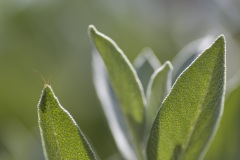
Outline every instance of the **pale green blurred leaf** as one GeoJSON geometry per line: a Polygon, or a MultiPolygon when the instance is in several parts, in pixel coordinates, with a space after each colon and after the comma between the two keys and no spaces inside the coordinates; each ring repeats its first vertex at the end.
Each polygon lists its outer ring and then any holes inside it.
{"type": "Polygon", "coordinates": [[[172,63],[174,68],[173,75],[173,83],[174,83],[180,74],[197,58],[206,48],[210,46],[214,39],[214,37],[212,36],[207,36],[207,37],[196,40],[192,42],[191,42],[182,49],[176,56],[173,60],[172,63]]]}
{"type": "Polygon", "coordinates": [[[138,155],[140,155],[141,145],[140,143],[142,138],[143,134],[145,119],[145,109],[146,101],[144,95],[142,84],[141,84],[136,72],[128,59],[121,49],[117,46],[115,42],[108,37],[101,33],[96,30],[94,26],[89,26],[89,34],[94,44],[98,50],[104,62],[106,67],[115,92],[117,96],[119,102],[127,121],[129,125],[132,129],[134,140],[136,144],[135,146],[140,148],[139,151],[140,151],[138,155]]]}
{"type": "Polygon", "coordinates": [[[38,108],[39,124],[45,157],[47,159],[53,160],[62,159],[77,159],[94,160],[96,159],[94,154],[82,132],[80,130],[76,123],[71,116],[60,104],[49,85],[46,85],[43,90],[41,98],[39,102],[38,108]]]}
{"type": "Polygon", "coordinates": [[[104,65],[104,63],[99,54],[95,49],[93,52],[93,80],[97,94],[99,98],[108,123],[115,141],[122,155],[125,159],[137,160],[136,154],[133,146],[132,146],[134,143],[131,137],[131,133],[129,133],[128,127],[125,121],[125,119],[118,102],[116,96],[114,92],[104,65]]]}
{"type": "Polygon", "coordinates": [[[152,123],[162,102],[166,95],[170,92],[171,88],[172,78],[172,74],[173,68],[170,62],[168,61],[167,61],[158,69],[157,69],[151,77],[148,87],[147,92],[147,117],[150,124],[149,125],[152,123]]]}
{"type": "Polygon", "coordinates": [[[164,101],[154,121],[148,142],[147,151],[147,157],[151,160],[185,159],[184,160],[202,159],[211,140],[216,130],[222,113],[224,96],[226,75],[225,70],[225,44],[224,37],[220,36],[209,49],[205,51],[191,64],[189,68],[184,71],[177,80],[168,96],[164,101]]]}
{"type": "Polygon", "coordinates": [[[11,119],[7,119],[4,126],[0,129],[1,130],[0,135],[0,160],[6,160],[9,158],[2,158],[6,156],[12,157],[8,159],[21,160],[29,160],[33,159],[36,160],[40,160],[44,159],[41,144],[41,142],[36,139],[34,135],[30,132],[28,130],[23,124],[18,121],[11,119]]]}
{"type": "Polygon", "coordinates": [[[224,113],[215,137],[206,155],[205,159],[207,160],[211,160],[215,159],[220,160],[228,160],[226,159],[233,160],[239,160],[240,158],[240,124],[239,126],[240,118],[240,90],[240,86],[239,86],[233,90],[228,96],[225,102],[224,113]]]}
{"type": "Polygon", "coordinates": [[[158,69],[161,65],[161,64],[158,59],[150,48],[144,48],[136,58],[133,63],[139,78],[143,86],[145,92],[146,92],[149,81],[151,76],[156,69],[158,69]]]}

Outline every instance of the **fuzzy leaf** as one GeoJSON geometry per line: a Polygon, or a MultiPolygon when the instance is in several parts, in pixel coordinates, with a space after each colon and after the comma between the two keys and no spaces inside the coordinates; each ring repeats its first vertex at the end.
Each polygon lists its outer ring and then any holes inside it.
{"type": "Polygon", "coordinates": [[[160,68],[155,71],[151,77],[148,87],[147,92],[147,104],[148,120],[150,123],[150,125],[153,121],[162,102],[166,95],[170,92],[171,88],[171,83],[173,67],[169,61],[165,62],[160,68]]]}
{"type": "Polygon", "coordinates": [[[95,155],[83,134],[71,116],[60,104],[49,85],[46,85],[43,90],[41,98],[38,105],[38,109],[39,125],[41,133],[42,142],[45,155],[45,158],[50,160],[67,159],[77,159],[92,160],[96,160],[95,155]]]}
{"type": "Polygon", "coordinates": [[[240,159],[240,129],[239,123],[240,121],[240,115],[239,117],[240,111],[240,100],[239,102],[240,94],[240,85],[232,91],[228,96],[225,102],[225,106],[223,116],[219,126],[219,128],[213,141],[204,159],[209,160],[215,160],[213,159],[220,160],[225,160],[227,159],[232,160],[236,160],[240,159]]]}
{"type": "Polygon", "coordinates": [[[132,145],[134,142],[132,141],[131,134],[129,134],[128,128],[125,119],[118,102],[117,101],[116,96],[111,85],[106,69],[102,60],[97,50],[93,51],[93,73],[94,83],[97,94],[99,98],[108,123],[117,146],[118,146],[119,150],[124,158],[126,159],[133,160],[137,160],[136,154],[137,154],[132,145]]]}
{"type": "Polygon", "coordinates": [[[149,160],[166,160],[173,159],[178,160],[182,159],[187,160],[202,159],[211,140],[215,132],[222,114],[225,88],[226,70],[225,63],[225,44],[224,37],[220,36],[209,49],[205,50],[180,76],[175,83],[170,93],[164,101],[154,121],[148,142],[147,151],[147,156],[149,160]]]}
{"type": "Polygon", "coordinates": [[[138,136],[138,140],[141,139],[145,118],[145,109],[146,101],[144,95],[142,86],[136,72],[130,62],[125,55],[121,49],[117,46],[115,42],[108,37],[97,31],[94,26],[89,26],[89,34],[93,41],[104,62],[106,67],[112,84],[115,92],[124,114],[126,115],[129,125],[133,128],[134,136],[138,136]]]}

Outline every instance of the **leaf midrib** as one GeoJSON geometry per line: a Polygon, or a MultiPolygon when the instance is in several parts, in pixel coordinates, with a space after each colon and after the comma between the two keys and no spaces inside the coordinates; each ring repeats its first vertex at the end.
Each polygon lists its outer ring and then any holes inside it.
{"type": "MultiPolygon", "coordinates": [[[[208,89],[210,88],[210,82],[211,82],[213,77],[212,77],[214,69],[215,69],[216,61],[218,56],[216,55],[214,59],[214,64],[211,71],[211,75],[208,82],[208,85],[206,89],[204,94],[204,98],[203,98],[199,109],[198,110],[196,117],[193,124],[190,128],[193,128],[190,131],[190,133],[188,137],[186,145],[184,147],[184,156],[183,155],[181,159],[184,158],[185,154],[186,154],[186,151],[189,145],[190,141],[192,138],[194,131],[196,127],[196,125],[200,115],[202,112],[203,107],[202,107],[205,101],[207,93],[208,93],[208,89]]],[[[220,49],[217,49],[216,52],[219,52],[220,49]]]]}
{"type": "Polygon", "coordinates": [[[62,160],[61,152],[60,149],[59,142],[57,137],[57,133],[55,128],[55,124],[54,121],[55,123],[54,119],[53,114],[52,112],[53,108],[50,109],[51,123],[52,121],[53,134],[56,141],[57,147],[57,153],[58,153],[61,160],[62,160]]]}

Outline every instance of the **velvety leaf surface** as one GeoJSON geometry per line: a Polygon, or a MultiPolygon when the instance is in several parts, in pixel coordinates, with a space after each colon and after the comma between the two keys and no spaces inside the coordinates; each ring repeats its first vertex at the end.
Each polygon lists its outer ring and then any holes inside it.
{"type": "Polygon", "coordinates": [[[240,118],[240,86],[239,86],[233,90],[228,96],[225,102],[224,113],[215,137],[204,159],[209,160],[239,160],[240,158],[240,124],[239,126],[240,118]]]}
{"type": "Polygon", "coordinates": [[[180,76],[177,80],[168,96],[164,101],[154,121],[148,142],[147,151],[147,156],[149,160],[166,160],[173,159],[178,160],[182,159],[187,160],[202,159],[219,123],[223,108],[223,102],[224,98],[226,69],[225,65],[225,44],[224,37],[220,36],[209,49],[205,50],[180,76]]]}
{"type": "Polygon", "coordinates": [[[135,142],[135,147],[141,147],[141,140],[144,133],[143,131],[145,126],[145,110],[146,102],[142,86],[136,72],[130,62],[125,55],[121,49],[110,38],[99,32],[98,32],[94,26],[89,26],[89,34],[93,42],[101,56],[104,62],[108,72],[110,81],[111,81],[112,85],[117,96],[118,101],[129,125],[133,134],[132,136],[135,142]]]}
{"type": "Polygon", "coordinates": [[[122,155],[125,159],[133,160],[137,160],[136,154],[137,156],[137,154],[133,145],[134,143],[129,132],[125,119],[118,102],[115,94],[111,85],[106,69],[102,60],[99,54],[95,49],[93,52],[93,80],[97,94],[99,98],[108,123],[115,141],[122,155]]]}
{"type": "Polygon", "coordinates": [[[89,26],[89,32],[92,39],[102,58],[108,71],[110,79],[112,83],[122,108],[127,115],[131,117],[134,122],[139,123],[143,123],[144,119],[144,107],[145,103],[144,98],[142,86],[133,67],[121,49],[117,46],[115,42],[108,37],[97,31],[94,26],[89,26]]]}
{"type": "Polygon", "coordinates": [[[172,80],[172,74],[173,68],[170,62],[169,61],[165,63],[158,69],[157,69],[151,77],[148,88],[147,93],[147,113],[149,124],[150,125],[153,121],[162,102],[166,95],[170,92],[171,88],[172,80]]]}
{"type": "Polygon", "coordinates": [[[45,157],[45,158],[51,160],[72,159],[96,160],[95,156],[82,132],[80,130],[76,123],[71,116],[60,104],[49,85],[46,85],[43,90],[41,98],[39,102],[38,109],[39,124],[45,157]]]}

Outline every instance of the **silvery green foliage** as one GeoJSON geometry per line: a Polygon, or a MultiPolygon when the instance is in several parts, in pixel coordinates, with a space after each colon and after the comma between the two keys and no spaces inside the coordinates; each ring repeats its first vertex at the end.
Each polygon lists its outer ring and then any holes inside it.
{"type": "MultiPolygon", "coordinates": [[[[151,49],[144,49],[135,60],[133,65],[115,42],[110,38],[98,31],[92,24],[89,28],[89,35],[96,49],[93,52],[93,72],[94,84],[115,141],[123,158],[127,160],[162,160],[175,159],[180,160],[203,159],[208,147],[214,136],[222,115],[225,90],[226,72],[226,66],[225,41],[223,36],[218,37],[214,43],[205,50],[201,47],[195,49],[197,42],[181,53],[178,58],[174,60],[175,72],[171,63],[167,61],[161,65],[151,49]]],[[[45,85],[38,107],[39,125],[46,159],[96,159],[96,155],[82,132],[70,115],[60,104],[49,85],[45,85]]],[[[201,41],[209,45],[209,40],[205,40],[201,41]]]]}
{"type": "MultiPolygon", "coordinates": [[[[100,72],[96,73],[98,64],[94,59],[94,78],[95,86],[109,122],[113,135],[116,132],[110,118],[111,113],[106,108],[106,100],[114,101],[111,106],[112,110],[117,110],[120,114],[116,115],[117,112],[112,112],[112,116],[118,117],[117,126],[125,125],[121,131],[127,146],[132,149],[130,155],[135,154],[135,159],[146,159],[144,150],[147,148],[147,159],[177,159],[182,158],[189,159],[193,158],[202,159],[215,132],[222,114],[225,86],[225,42],[222,36],[208,49],[198,57],[203,47],[201,47],[195,52],[188,56],[187,61],[178,62],[178,65],[185,64],[185,68],[178,69],[179,74],[175,72],[175,78],[181,73],[172,90],[171,89],[173,68],[170,62],[166,62],[161,66],[157,60],[150,60],[153,58],[152,53],[149,49],[141,54],[134,63],[135,70],[123,52],[116,44],[113,40],[96,30],[94,26],[90,26],[90,35],[98,52],[94,56],[100,58],[96,56],[99,52],[105,65],[101,64],[102,72],[105,78],[99,78],[100,72]],[[122,99],[128,98],[125,93],[130,93],[131,83],[128,88],[124,87],[129,81],[128,71],[125,73],[118,72],[125,72],[124,62],[128,65],[135,78],[140,87],[141,94],[144,102],[146,98],[145,108],[146,116],[143,120],[146,127],[139,130],[144,131],[143,137],[132,139],[128,137],[136,136],[134,132],[139,132],[138,128],[131,128],[138,130],[129,132],[125,130],[132,125],[127,116],[128,114],[121,103],[122,99]],[[176,136],[184,144],[178,143],[172,151],[165,148],[173,145],[174,137],[170,138],[165,142],[163,137],[167,137],[170,133],[176,136]],[[199,128],[205,130],[208,136],[205,135],[203,143],[199,144],[195,139],[195,136],[201,135],[199,128]],[[176,131],[175,135],[171,129],[175,124],[179,124],[175,127],[180,127],[184,132],[176,131]],[[191,111],[186,113],[184,118],[181,108],[186,105],[191,111]],[[100,87],[104,85],[97,84],[100,79],[105,81],[106,88],[100,87]],[[146,68],[151,72],[146,73],[146,77],[140,78],[146,68]],[[170,105],[177,106],[183,106],[173,110],[171,109],[170,105]],[[204,109],[209,106],[208,102],[213,105],[211,109],[204,109]],[[171,117],[171,120],[168,119],[164,120],[164,116],[171,117]],[[167,125],[164,129],[158,130],[158,128],[167,125]],[[139,148],[133,146],[137,144],[142,146],[139,148]],[[186,103],[181,103],[186,96],[186,103]],[[177,134],[185,133],[184,137],[177,134]],[[103,91],[107,96],[101,96],[103,91]],[[149,138],[147,147],[145,142],[149,138]],[[120,79],[121,82],[113,82],[120,79]],[[168,95],[166,99],[162,102],[166,95],[168,95]],[[191,117],[188,121],[185,117],[191,117]],[[151,126],[153,119],[154,121],[152,128],[151,126]],[[125,74],[122,79],[121,74],[125,74]],[[118,91],[120,87],[122,92],[118,91]],[[190,64],[190,68],[186,66],[190,64]],[[203,105],[199,105],[200,101],[203,105]],[[189,128],[191,130],[188,135],[189,128]],[[186,150],[190,150],[187,154],[186,150]],[[204,124],[199,125],[200,122],[204,124]],[[197,152],[190,152],[195,150],[197,152]],[[209,112],[207,115],[205,112],[209,112]],[[149,136],[149,130],[151,131],[149,136]],[[121,69],[115,67],[120,67],[121,69]]],[[[125,159],[131,159],[125,154],[123,145],[118,142],[118,136],[114,135],[117,144],[125,159]]],[[[205,40],[205,44],[209,44],[209,40],[205,40]]]]}
{"type": "Polygon", "coordinates": [[[176,81],[171,91],[162,104],[162,105],[158,112],[153,124],[149,137],[147,149],[147,157],[152,160],[171,159],[182,159],[186,160],[199,159],[203,158],[207,150],[208,146],[214,135],[222,115],[225,89],[226,73],[225,41],[223,36],[220,36],[212,45],[212,46],[203,52],[179,77],[176,81]]]}

